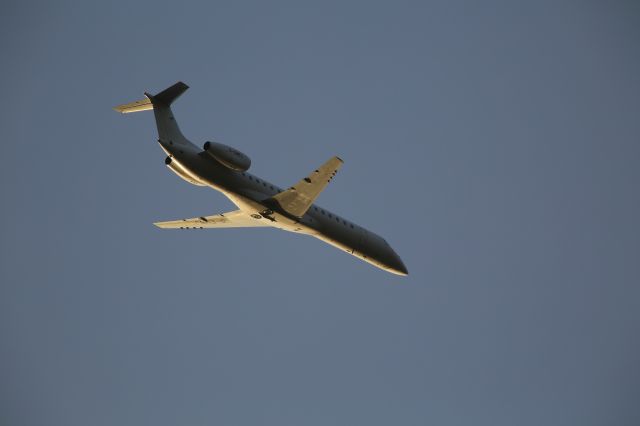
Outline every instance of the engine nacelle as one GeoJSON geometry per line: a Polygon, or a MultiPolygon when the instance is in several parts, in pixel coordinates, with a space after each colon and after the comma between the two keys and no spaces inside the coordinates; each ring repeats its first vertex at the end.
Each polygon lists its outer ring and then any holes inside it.
{"type": "Polygon", "coordinates": [[[172,171],[184,180],[194,185],[201,186],[205,186],[205,184],[199,181],[199,179],[195,176],[194,176],[183,166],[174,158],[170,156],[166,156],[165,163],[168,167],[172,171]]]}
{"type": "Polygon", "coordinates": [[[226,145],[216,142],[207,141],[204,145],[204,150],[217,161],[226,167],[233,170],[243,172],[249,169],[251,162],[250,158],[246,155],[235,149],[226,145]]]}

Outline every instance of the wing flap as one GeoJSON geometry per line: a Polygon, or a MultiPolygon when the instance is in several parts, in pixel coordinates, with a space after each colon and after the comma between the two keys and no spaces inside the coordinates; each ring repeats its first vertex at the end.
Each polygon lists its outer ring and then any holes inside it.
{"type": "Polygon", "coordinates": [[[343,164],[343,160],[336,156],[334,156],[304,179],[301,180],[292,187],[272,197],[284,210],[293,215],[301,218],[332,179],[343,164]]]}
{"type": "Polygon", "coordinates": [[[230,212],[210,216],[206,216],[170,221],[158,222],[154,223],[157,227],[165,229],[200,229],[223,228],[261,227],[270,226],[263,218],[258,219],[253,217],[249,214],[240,210],[230,212]]]}

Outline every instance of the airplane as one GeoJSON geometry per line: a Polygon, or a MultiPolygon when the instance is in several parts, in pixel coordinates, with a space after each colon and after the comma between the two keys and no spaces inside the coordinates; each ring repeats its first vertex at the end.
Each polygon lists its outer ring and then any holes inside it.
{"type": "Polygon", "coordinates": [[[398,255],[382,237],[315,204],[315,200],[333,178],[342,165],[344,160],[334,156],[291,187],[284,189],[247,172],[251,164],[250,158],[236,149],[218,142],[208,141],[200,148],[187,140],[180,130],[170,105],[189,88],[184,82],[177,83],[155,95],[144,92],[145,99],[113,107],[119,113],[130,113],[149,110],[153,110],[159,137],[157,142],[167,155],[165,162],[167,167],[185,181],[198,186],[207,186],[223,194],[239,208],[230,212],[192,218],[154,223],[157,227],[165,229],[201,229],[255,227],[273,227],[287,231],[312,236],[388,272],[403,276],[408,275],[408,270],[398,255]]]}

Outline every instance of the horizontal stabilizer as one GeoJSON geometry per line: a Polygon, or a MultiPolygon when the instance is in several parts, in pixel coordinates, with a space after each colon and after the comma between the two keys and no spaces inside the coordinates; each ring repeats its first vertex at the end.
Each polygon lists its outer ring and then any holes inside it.
{"type": "Polygon", "coordinates": [[[301,180],[289,189],[279,193],[272,197],[285,211],[297,217],[302,217],[335,175],[344,162],[339,157],[334,156],[307,177],[301,180]]]}
{"type": "Polygon", "coordinates": [[[129,113],[150,110],[154,109],[153,104],[168,106],[170,105],[189,88],[184,82],[179,82],[155,95],[150,94],[145,92],[146,99],[139,100],[129,103],[116,106],[114,110],[123,113],[129,113]]]}
{"type": "Polygon", "coordinates": [[[257,218],[252,217],[249,213],[239,210],[210,216],[209,216],[154,223],[157,227],[165,229],[196,229],[219,228],[231,228],[254,227],[259,227],[270,226],[265,219],[261,217],[257,218]]]}
{"type": "Polygon", "coordinates": [[[137,112],[141,111],[152,110],[153,106],[150,99],[147,96],[147,98],[133,102],[116,106],[113,109],[124,114],[127,113],[137,112]]]}

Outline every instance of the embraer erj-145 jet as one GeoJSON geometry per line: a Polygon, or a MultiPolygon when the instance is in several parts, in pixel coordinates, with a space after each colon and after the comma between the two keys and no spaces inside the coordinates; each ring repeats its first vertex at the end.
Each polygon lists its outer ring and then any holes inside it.
{"type": "Polygon", "coordinates": [[[189,229],[255,227],[273,227],[292,232],[313,236],[377,267],[398,275],[407,275],[408,271],[400,258],[383,238],[314,204],[316,198],[332,179],[343,163],[339,157],[333,157],[306,177],[288,189],[284,190],[247,172],[251,161],[246,155],[228,146],[215,142],[206,142],[202,149],[193,144],[182,135],[170,107],[171,103],[189,88],[186,84],[179,82],[156,95],[145,93],[146,99],[114,107],[116,111],[123,113],[153,110],[159,136],[158,142],[167,155],[164,163],[181,178],[194,185],[210,187],[224,194],[237,206],[238,210],[209,216],[155,223],[159,228],[189,229]]]}

